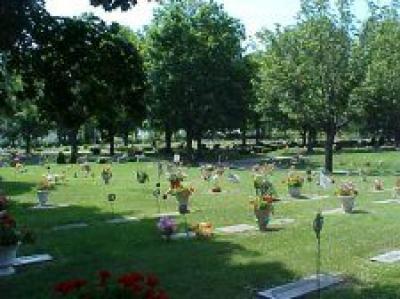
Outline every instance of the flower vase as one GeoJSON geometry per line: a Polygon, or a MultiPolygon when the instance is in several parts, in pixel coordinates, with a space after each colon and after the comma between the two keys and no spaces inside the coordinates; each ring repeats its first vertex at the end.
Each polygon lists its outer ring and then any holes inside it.
{"type": "Polygon", "coordinates": [[[296,198],[300,198],[301,196],[301,187],[288,187],[288,193],[289,193],[291,197],[296,198]]]}
{"type": "Polygon", "coordinates": [[[178,200],[178,210],[180,214],[188,214],[189,212],[188,207],[188,203],[189,199],[187,198],[180,198],[176,199],[178,200]]]}
{"type": "Polygon", "coordinates": [[[257,219],[260,231],[265,231],[267,230],[267,226],[269,222],[270,218],[271,211],[272,210],[268,209],[263,210],[255,209],[255,215],[257,219]]]}
{"type": "Polygon", "coordinates": [[[104,184],[108,185],[110,181],[111,177],[111,176],[107,174],[103,174],[102,176],[104,183],[104,184]]]}
{"type": "Polygon", "coordinates": [[[354,201],[355,197],[353,196],[339,196],[338,198],[340,199],[342,206],[343,209],[345,213],[352,213],[354,207],[355,199],[354,201]]]}
{"type": "Polygon", "coordinates": [[[16,258],[18,246],[18,244],[14,245],[6,246],[0,246],[0,276],[6,276],[11,275],[15,273],[15,269],[13,266],[13,264],[16,258]]]}
{"type": "Polygon", "coordinates": [[[37,197],[39,204],[39,206],[45,206],[47,204],[49,197],[49,191],[47,190],[41,190],[37,191],[37,197]]]}

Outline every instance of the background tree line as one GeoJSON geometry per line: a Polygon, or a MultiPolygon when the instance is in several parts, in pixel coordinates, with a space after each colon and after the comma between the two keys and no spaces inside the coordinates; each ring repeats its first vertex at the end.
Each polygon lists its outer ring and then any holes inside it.
{"type": "MultiPolygon", "coordinates": [[[[249,53],[244,46],[245,30],[240,21],[228,15],[220,4],[207,0],[164,1],[154,13],[154,20],[142,32],[136,33],[117,24],[107,24],[90,14],[74,18],[58,18],[48,14],[41,0],[14,0],[0,3],[0,28],[9,28],[0,32],[0,108],[4,134],[12,140],[23,138],[29,153],[33,139],[46,133],[47,129],[59,129],[71,145],[71,162],[77,159],[77,135],[84,125],[96,127],[110,144],[110,154],[114,155],[114,138],[121,135],[127,142],[129,133],[146,122],[152,128],[163,133],[167,152],[171,147],[172,135],[179,130],[185,130],[187,151],[192,152],[192,141],[196,141],[198,149],[202,148],[202,139],[207,133],[240,129],[246,143],[246,130],[255,129],[259,133],[261,128],[298,131],[309,151],[313,150],[318,134],[325,135],[325,168],[331,171],[335,138],[339,132],[350,125],[371,136],[384,136],[400,144],[400,122],[397,116],[400,106],[397,94],[400,85],[399,44],[400,24],[398,0],[386,6],[378,6],[375,1],[368,1],[371,14],[360,27],[352,14],[353,0],[343,0],[302,0],[297,22],[290,26],[259,32],[258,50],[249,53]]],[[[135,9],[136,0],[95,1],[90,4],[108,9],[135,9]]]]}

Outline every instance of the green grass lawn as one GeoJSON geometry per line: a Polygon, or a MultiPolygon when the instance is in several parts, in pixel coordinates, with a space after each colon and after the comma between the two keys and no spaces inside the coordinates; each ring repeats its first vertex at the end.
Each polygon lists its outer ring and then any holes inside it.
{"type": "MultiPolygon", "coordinates": [[[[95,178],[73,178],[73,172],[80,170],[78,166],[51,166],[53,174],[67,170],[68,178],[66,185],[59,185],[51,194],[50,202],[56,204],[67,203],[70,207],[51,210],[32,210],[28,208],[36,203],[35,187],[41,176],[47,172],[44,166],[29,167],[27,173],[17,175],[12,168],[0,168],[0,174],[3,178],[2,186],[13,199],[12,212],[20,223],[28,226],[36,232],[36,244],[21,246],[19,255],[50,253],[56,259],[50,263],[19,268],[16,275],[0,279],[0,299],[35,299],[51,298],[53,285],[62,280],[72,278],[92,278],[98,270],[107,269],[117,274],[135,270],[154,273],[160,277],[163,286],[172,299],[233,298],[254,298],[255,290],[274,286],[311,274],[315,271],[315,237],[312,228],[312,220],[318,210],[340,207],[333,190],[321,193],[332,195],[327,199],[316,201],[295,200],[275,204],[275,218],[295,218],[296,222],[278,231],[237,235],[219,235],[210,240],[183,240],[168,242],[162,240],[156,228],[156,221],[149,217],[158,211],[152,192],[156,179],[156,166],[153,162],[140,164],[140,168],[150,174],[151,182],[143,185],[136,182],[133,171],[137,169],[137,163],[113,165],[113,179],[109,186],[103,185],[100,180],[101,165],[94,165],[95,178]],[[104,220],[112,218],[111,207],[105,198],[108,193],[118,194],[114,214],[141,217],[142,221],[126,224],[106,224],[104,220]],[[52,227],[73,222],[85,222],[91,225],[87,228],[53,232],[52,227]]],[[[372,200],[392,198],[390,191],[381,194],[371,193],[373,176],[365,184],[357,175],[349,178],[359,186],[360,195],[357,199],[357,209],[368,212],[349,215],[330,215],[325,217],[325,224],[322,236],[322,267],[325,272],[341,273],[347,277],[345,285],[322,293],[322,298],[400,298],[399,280],[400,274],[400,265],[383,265],[370,262],[369,258],[390,249],[400,249],[400,205],[375,205],[372,200]]],[[[198,211],[187,216],[189,223],[209,221],[216,227],[244,223],[257,225],[249,205],[249,197],[254,194],[251,173],[247,171],[233,171],[241,176],[240,186],[225,181],[222,188],[227,192],[220,195],[209,194],[209,183],[200,180],[199,168],[187,168],[188,179],[196,189],[191,202],[191,208],[198,211]]],[[[395,181],[394,170],[400,170],[397,152],[379,153],[348,153],[335,156],[336,169],[357,168],[368,161],[374,165],[379,161],[383,161],[385,189],[392,189],[395,181]]],[[[282,182],[288,170],[277,170],[272,177],[281,197],[287,197],[286,185],[282,182]]],[[[162,204],[162,211],[176,211],[176,200],[170,198],[162,204]]],[[[319,155],[312,155],[311,160],[317,168],[324,158],[319,155]]],[[[303,192],[317,193],[317,187],[305,185],[303,192]]],[[[163,177],[162,184],[163,191],[167,189],[167,181],[163,177]]],[[[337,183],[349,177],[336,177],[337,183]]],[[[183,219],[178,217],[178,222],[183,226],[183,219]]]]}

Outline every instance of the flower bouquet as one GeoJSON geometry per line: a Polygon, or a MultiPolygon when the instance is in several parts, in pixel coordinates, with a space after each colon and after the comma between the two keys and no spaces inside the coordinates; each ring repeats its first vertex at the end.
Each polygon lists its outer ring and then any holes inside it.
{"type": "Polygon", "coordinates": [[[188,205],[190,196],[191,196],[194,191],[193,187],[189,187],[182,185],[177,188],[172,189],[172,188],[166,193],[168,194],[172,194],[170,195],[175,196],[178,202],[178,209],[180,214],[186,214],[191,212],[188,209],[188,205]]]}
{"type": "Polygon", "coordinates": [[[265,231],[267,230],[267,226],[269,222],[271,214],[273,214],[274,207],[273,206],[274,199],[272,195],[266,194],[267,195],[260,196],[250,202],[253,206],[255,215],[257,219],[260,231],[265,231]]]}
{"type": "Polygon", "coordinates": [[[170,240],[171,236],[177,231],[177,225],[174,219],[173,219],[169,217],[161,217],[158,223],[157,222],[157,226],[163,236],[168,240],[170,240]]]}
{"type": "Polygon", "coordinates": [[[358,192],[355,185],[351,182],[345,182],[341,184],[339,188],[336,192],[336,194],[341,201],[342,205],[342,207],[345,213],[351,213],[353,210],[354,206],[355,198],[358,194],[358,192]]]}
{"type": "Polygon", "coordinates": [[[202,222],[192,226],[192,230],[196,235],[197,237],[201,238],[205,238],[205,239],[209,238],[213,236],[213,225],[209,222],[202,222]]]}
{"type": "Polygon", "coordinates": [[[5,195],[4,191],[0,190],[0,215],[5,211],[8,205],[8,200],[6,194],[5,195]]]}
{"type": "Polygon", "coordinates": [[[288,175],[287,182],[289,194],[293,197],[296,198],[300,197],[301,193],[301,189],[304,183],[304,178],[298,174],[292,173],[288,175]]]}
{"type": "Polygon", "coordinates": [[[105,166],[107,167],[104,167],[101,173],[101,176],[105,184],[108,185],[112,177],[112,170],[110,166],[105,166]]]}
{"type": "Polygon", "coordinates": [[[98,299],[102,298],[107,299],[116,299],[123,298],[127,299],[131,298],[152,299],[168,299],[166,292],[159,288],[159,279],[155,276],[151,274],[146,274],[138,272],[127,273],[113,279],[112,274],[108,271],[103,270],[98,273],[97,281],[92,283],[83,279],[75,279],[62,282],[55,285],[54,290],[58,297],[74,299],[98,299]]]}
{"type": "Polygon", "coordinates": [[[209,164],[202,167],[201,168],[201,178],[206,181],[208,181],[210,180],[215,169],[215,167],[213,165],[209,164]]]}
{"type": "Polygon", "coordinates": [[[13,260],[16,258],[17,252],[18,247],[20,243],[33,243],[33,238],[32,233],[25,229],[18,229],[15,219],[11,215],[7,213],[0,214],[0,276],[5,275],[10,275],[16,272],[12,265],[13,260]]]}
{"type": "Polygon", "coordinates": [[[167,177],[167,178],[170,183],[170,188],[172,189],[176,189],[181,187],[181,183],[183,182],[184,176],[182,173],[183,172],[178,172],[174,173],[169,173],[167,177]]]}
{"type": "Polygon", "coordinates": [[[374,182],[374,190],[377,191],[383,191],[384,189],[384,184],[383,180],[379,179],[375,179],[374,182]]]}
{"type": "Polygon", "coordinates": [[[145,172],[141,171],[137,171],[136,178],[139,183],[143,184],[149,181],[149,175],[145,172]]]}
{"type": "Polygon", "coordinates": [[[254,180],[254,187],[256,191],[256,195],[259,196],[263,196],[268,194],[271,195],[276,195],[276,192],[272,184],[269,179],[266,175],[255,175],[254,180]]]}

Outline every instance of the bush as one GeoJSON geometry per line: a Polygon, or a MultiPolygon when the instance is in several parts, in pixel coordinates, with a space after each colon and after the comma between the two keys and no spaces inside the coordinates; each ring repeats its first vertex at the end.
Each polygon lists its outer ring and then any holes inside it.
{"type": "Polygon", "coordinates": [[[105,164],[109,163],[109,159],[106,157],[100,157],[98,160],[98,164],[105,164]]]}
{"type": "Polygon", "coordinates": [[[66,159],[65,154],[61,151],[60,151],[57,156],[56,163],[59,164],[66,164],[66,159]]]}
{"type": "Polygon", "coordinates": [[[89,151],[91,151],[93,155],[100,155],[101,153],[101,149],[98,147],[93,147],[89,149],[91,150],[89,151]]]}

